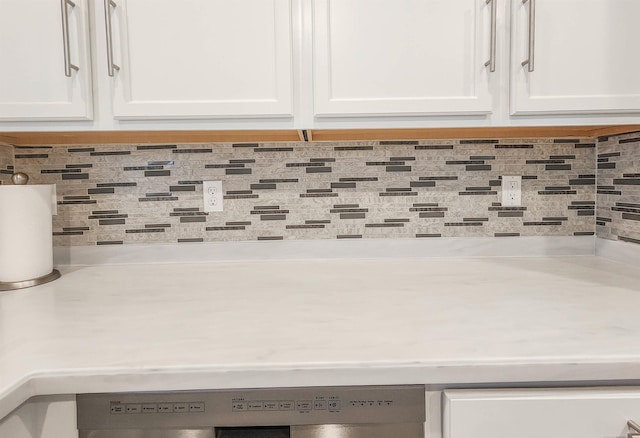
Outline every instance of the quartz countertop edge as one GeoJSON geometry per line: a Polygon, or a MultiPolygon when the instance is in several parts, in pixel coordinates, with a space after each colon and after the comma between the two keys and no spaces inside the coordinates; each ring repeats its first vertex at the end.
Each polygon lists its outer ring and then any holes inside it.
{"type": "Polygon", "coordinates": [[[142,391],[174,391],[220,389],[276,387],[427,384],[434,386],[448,386],[455,382],[456,386],[511,383],[515,386],[554,382],[559,383],[594,382],[599,385],[630,380],[636,384],[639,380],[640,358],[622,358],[615,362],[590,362],[582,360],[551,362],[502,363],[434,364],[419,363],[403,364],[372,364],[329,365],[314,367],[279,366],[222,368],[146,369],[64,370],[32,372],[0,393],[0,420],[31,397],[45,395],[142,391]],[[610,380],[612,375],[616,376],[616,380],[610,380]]]}
{"type": "Polygon", "coordinates": [[[62,277],[51,284],[0,294],[0,419],[33,396],[54,394],[308,386],[422,384],[446,387],[501,384],[621,383],[640,383],[640,329],[634,309],[640,307],[640,269],[596,256],[575,257],[524,257],[412,260],[304,260],[85,266],[61,267],[62,277]]]}

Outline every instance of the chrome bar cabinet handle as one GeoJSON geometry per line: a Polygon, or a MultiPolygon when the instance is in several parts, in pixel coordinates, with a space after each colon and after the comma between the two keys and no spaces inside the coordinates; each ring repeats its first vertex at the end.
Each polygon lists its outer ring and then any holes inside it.
{"type": "Polygon", "coordinates": [[[112,30],[111,9],[117,7],[116,3],[112,0],[104,0],[105,20],[106,33],[107,45],[107,56],[108,76],[113,77],[116,70],[120,70],[120,67],[114,63],[112,30]]]}
{"type": "Polygon", "coordinates": [[[491,23],[490,46],[490,57],[488,61],[486,61],[484,65],[489,67],[490,72],[495,72],[496,68],[496,54],[497,20],[497,0],[486,0],[485,4],[491,3],[491,23]]]}
{"type": "Polygon", "coordinates": [[[631,420],[627,421],[627,425],[630,430],[631,431],[627,434],[627,438],[635,438],[640,437],[640,425],[631,420]]]}
{"type": "Polygon", "coordinates": [[[71,63],[70,46],[69,19],[68,8],[69,5],[73,8],[77,5],[70,0],[61,0],[63,42],[65,77],[71,77],[72,73],[72,69],[78,71],[79,67],[71,63]]]}
{"type": "Polygon", "coordinates": [[[535,0],[522,0],[523,5],[529,1],[529,18],[528,41],[528,58],[520,64],[523,66],[528,65],[528,72],[533,72],[535,67],[534,63],[535,51],[535,0]]]}

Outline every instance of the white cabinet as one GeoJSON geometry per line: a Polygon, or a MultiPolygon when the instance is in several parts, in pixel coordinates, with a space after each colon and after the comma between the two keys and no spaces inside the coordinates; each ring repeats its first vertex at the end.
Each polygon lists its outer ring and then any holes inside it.
{"type": "Polygon", "coordinates": [[[443,438],[564,438],[569,437],[592,438],[603,438],[626,437],[628,432],[627,421],[632,420],[638,422],[640,418],[640,389],[612,389],[561,389],[527,390],[449,390],[444,392],[443,431],[443,438]]]}
{"type": "Polygon", "coordinates": [[[293,11],[292,0],[104,0],[97,1],[81,0],[0,0],[0,45],[3,67],[0,72],[0,130],[97,130],[140,129],[200,129],[213,127],[207,119],[225,119],[227,129],[234,127],[264,128],[271,119],[275,128],[293,127],[293,11]],[[70,62],[70,77],[65,76],[65,44],[68,40],[70,62]],[[92,86],[91,66],[95,72],[92,86]],[[63,26],[63,18],[67,18],[68,26],[63,26]]]}
{"type": "Polygon", "coordinates": [[[0,437],[5,438],[78,438],[76,415],[76,404],[74,395],[56,395],[54,396],[38,396],[30,399],[6,417],[0,420],[0,437]]]}
{"type": "Polygon", "coordinates": [[[636,56],[640,30],[634,21],[640,14],[640,0],[423,0],[0,0],[0,131],[232,129],[301,129],[640,124],[640,57],[636,56]],[[533,54],[533,72],[521,62],[533,54]],[[108,77],[107,56],[116,67],[108,77]],[[485,63],[491,58],[495,63],[495,72],[485,63]]]}
{"type": "Polygon", "coordinates": [[[492,112],[492,98],[489,88],[490,73],[484,62],[490,58],[491,5],[482,0],[313,0],[314,115],[319,116],[346,115],[399,115],[484,114],[492,112]]]}
{"type": "Polygon", "coordinates": [[[89,36],[87,0],[0,0],[0,54],[2,66],[0,70],[0,121],[17,120],[86,120],[92,118],[91,67],[89,52],[89,36]]]}
{"type": "Polygon", "coordinates": [[[114,0],[106,10],[111,26],[111,41],[113,49],[113,63],[120,67],[114,70],[112,82],[113,114],[114,118],[155,118],[174,119],[187,118],[292,116],[292,40],[290,0],[114,0]]]}
{"type": "Polygon", "coordinates": [[[326,128],[326,118],[350,118],[355,126],[362,121],[352,117],[365,116],[376,122],[401,121],[412,126],[498,126],[633,123],[640,123],[640,82],[636,79],[640,66],[640,57],[635,56],[640,39],[640,28],[636,24],[640,11],[640,2],[633,0],[463,0],[456,1],[436,0],[313,0],[313,101],[315,122],[326,128]],[[490,58],[495,61],[495,71],[491,72],[485,62],[490,58]],[[531,63],[521,65],[531,55],[531,63]],[[496,40],[492,43],[492,30],[496,40]]]}
{"type": "Polygon", "coordinates": [[[636,0],[529,0],[525,3],[520,0],[513,0],[511,15],[512,23],[511,58],[511,114],[615,113],[640,112],[640,81],[637,76],[640,69],[640,59],[637,55],[640,45],[640,28],[637,24],[640,13],[640,3],[636,0]],[[532,57],[532,65],[521,66],[521,62],[532,57]]]}

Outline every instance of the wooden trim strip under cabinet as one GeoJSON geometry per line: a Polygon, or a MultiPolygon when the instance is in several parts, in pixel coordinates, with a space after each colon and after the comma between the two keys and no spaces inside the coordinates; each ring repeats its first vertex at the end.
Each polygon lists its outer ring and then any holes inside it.
{"type": "Polygon", "coordinates": [[[640,125],[609,125],[605,126],[556,126],[522,127],[470,128],[436,128],[414,129],[374,129],[352,130],[314,130],[310,131],[313,141],[338,141],[361,140],[407,140],[430,139],[496,139],[519,138],[594,138],[622,134],[631,132],[640,131],[640,125]]]}
{"type": "Polygon", "coordinates": [[[4,142],[19,146],[54,145],[105,144],[144,144],[205,143],[254,142],[294,142],[303,141],[301,132],[294,130],[268,130],[224,131],[104,131],[52,132],[0,132],[0,142],[4,142]]]}
{"type": "Polygon", "coordinates": [[[67,132],[0,132],[0,142],[21,146],[53,145],[102,144],[140,144],[258,142],[298,142],[303,140],[318,142],[329,141],[384,140],[452,139],[493,138],[497,139],[512,138],[554,138],[581,137],[594,138],[640,131],[640,125],[606,125],[604,126],[565,126],[519,127],[455,128],[382,129],[309,130],[245,130],[223,131],[89,131],[67,132]]]}

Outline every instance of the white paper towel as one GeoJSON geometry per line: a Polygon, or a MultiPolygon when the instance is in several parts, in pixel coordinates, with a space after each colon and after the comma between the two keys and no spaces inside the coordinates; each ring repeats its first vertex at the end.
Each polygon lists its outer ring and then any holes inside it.
{"type": "Polygon", "coordinates": [[[53,269],[52,230],[52,217],[55,195],[55,185],[0,185],[0,282],[17,282],[35,279],[51,273],[53,269]]]}

